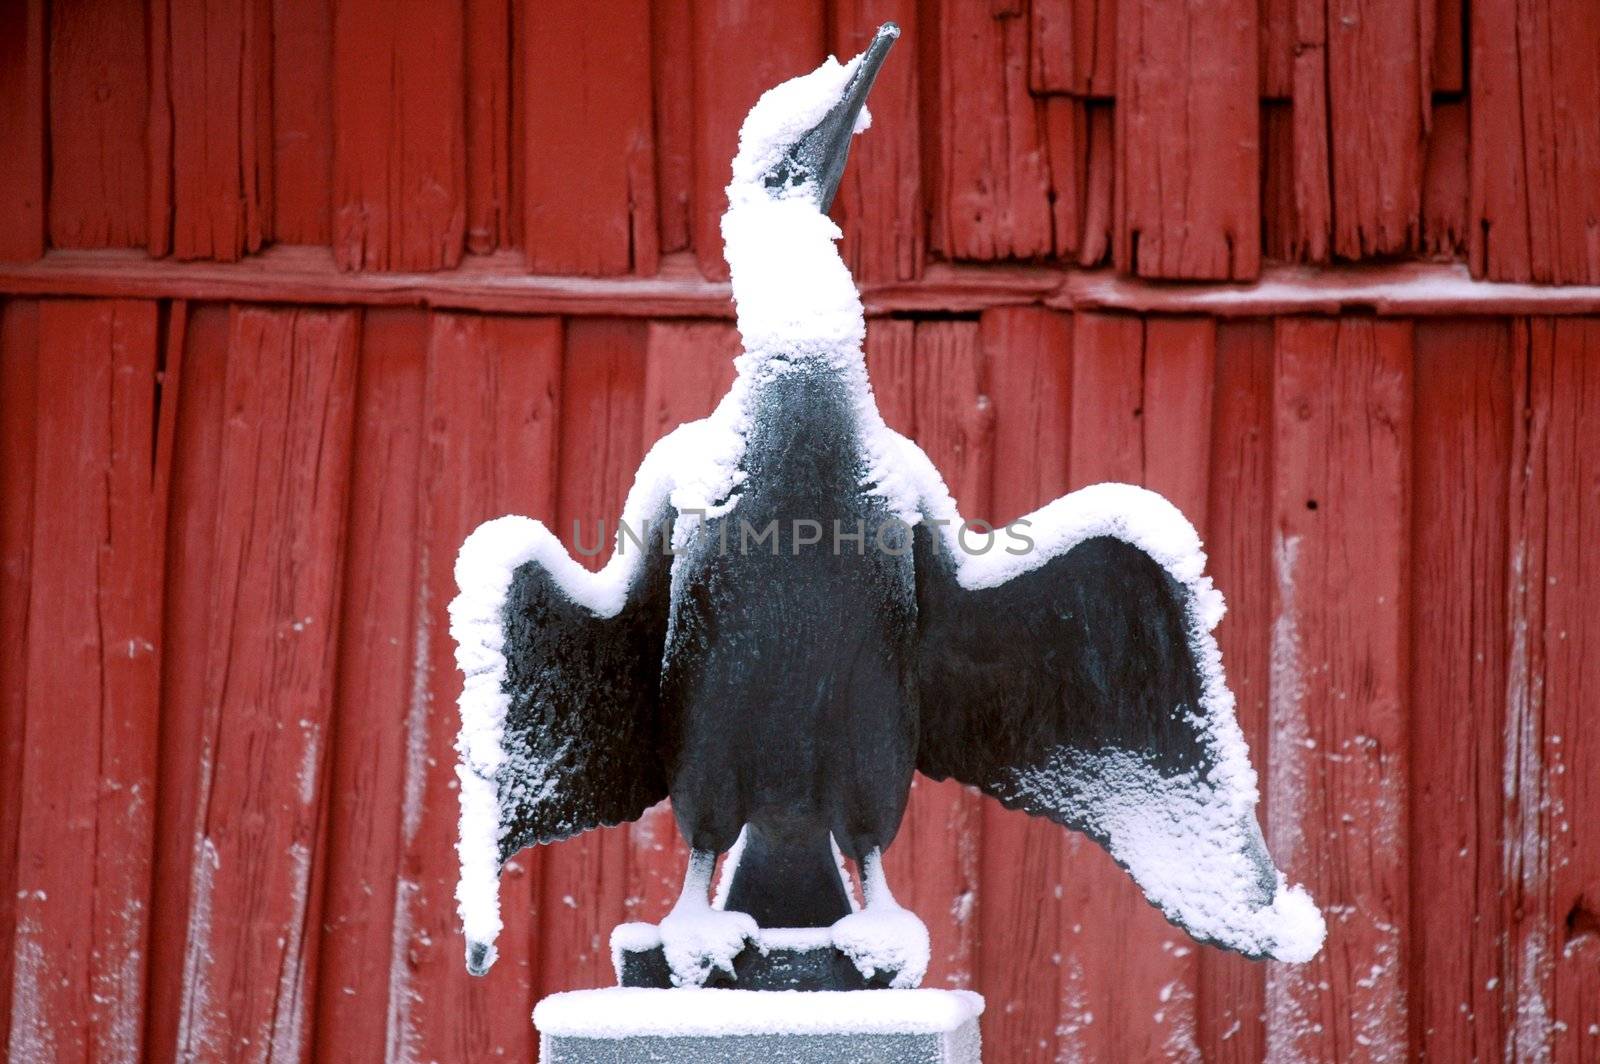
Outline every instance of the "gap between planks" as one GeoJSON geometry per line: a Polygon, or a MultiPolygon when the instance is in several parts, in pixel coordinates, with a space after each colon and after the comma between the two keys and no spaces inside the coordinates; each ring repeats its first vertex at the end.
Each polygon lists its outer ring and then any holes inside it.
{"type": "MultiPolygon", "coordinates": [[[[703,278],[687,255],[665,256],[657,276],[598,278],[528,274],[519,251],[467,257],[460,268],[428,273],[341,271],[327,247],[281,246],[235,263],[157,261],[136,250],[58,250],[30,263],[0,263],[0,295],[168,298],[256,303],[415,306],[511,313],[646,317],[731,318],[730,286],[703,278]]],[[[1408,263],[1323,268],[1277,264],[1265,266],[1260,281],[1245,284],[1144,281],[1108,271],[1021,265],[933,264],[919,280],[862,286],[868,314],[935,312],[975,313],[997,306],[1040,304],[1057,309],[1210,315],[1221,318],[1368,312],[1381,316],[1580,315],[1600,313],[1600,286],[1555,286],[1473,280],[1461,264],[1408,263]]]]}

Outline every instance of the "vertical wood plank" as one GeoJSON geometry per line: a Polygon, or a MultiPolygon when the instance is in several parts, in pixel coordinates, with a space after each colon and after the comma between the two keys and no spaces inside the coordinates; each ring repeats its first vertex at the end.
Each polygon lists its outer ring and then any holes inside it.
{"type": "Polygon", "coordinates": [[[1114,148],[1115,108],[1107,104],[1093,104],[1085,108],[1084,117],[1086,147],[1078,179],[1082,186],[1082,233],[1077,246],[1077,265],[1088,267],[1106,264],[1111,254],[1116,154],[1114,148]]]}
{"type": "Polygon", "coordinates": [[[338,636],[339,670],[334,713],[329,734],[329,812],[313,1058],[334,1061],[368,1061],[386,1041],[400,847],[407,773],[417,753],[406,740],[421,727],[415,717],[431,708],[416,680],[419,623],[414,611],[423,597],[418,582],[418,482],[424,420],[423,398],[429,323],[426,311],[367,310],[362,327],[349,514],[349,533],[338,636]],[[396,727],[404,706],[405,727],[396,727]]]}
{"type": "Polygon", "coordinates": [[[527,1015],[535,999],[537,890],[541,853],[527,851],[507,863],[500,889],[504,922],[498,964],[482,980],[467,975],[456,905],[458,808],[454,767],[461,677],[455,665],[445,609],[457,591],[452,570],[461,542],[481,522],[511,511],[547,519],[553,512],[557,401],[561,328],[559,320],[434,313],[428,338],[425,446],[420,513],[414,671],[404,730],[407,751],[400,829],[400,874],[395,886],[394,950],[390,958],[387,1053],[390,1059],[480,1061],[529,1058],[534,1052],[531,1025],[507,1020],[527,1015]]]}
{"type": "Polygon", "coordinates": [[[1592,546],[1599,478],[1591,452],[1600,433],[1600,375],[1591,364],[1600,329],[1594,318],[1519,321],[1514,338],[1514,391],[1522,411],[1513,440],[1510,518],[1508,709],[1504,762],[1507,953],[1502,979],[1508,1013],[1504,1057],[1516,1061],[1583,1062],[1600,1049],[1600,853],[1595,822],[1600,793],[1593,771],[1597,745],[1590,711],[1600,678],[1590,647],[1597,635],[1593,604],[1600,577],[1592,546]]]}
{"type": "Polygon", "coordinates": [[[1260,93],[1264,100],[1286,100],[1294,95],[1295,46],[1297,42],[1296,19],[1297,0],[1260,0],[1260,93]]]}
{"type": "Polygon", "coordinates": [[[1470,190],[1470,149],[1467,106],[1463,100],[1437,103],[1432,112],[1432,126],[1429,133],[1422,203],[1422,230],[1420,251],[1427,256],[1454,260],[1465,257],[1469,240],[1468,209],[1470,190]]]}
{"type": "Polygon", "coordinates": [[[1075,83],[1074,0],[1031,0],[1028,6],[1030,51],[1029,58],[1029,90],[1038,95],[1072,93],[1077,87],[1075,83]]]}
{"type": "Polygon", "coordinates": [[[179,259],[211,258],[232,262],[245,252],[259,250],[270,233],[273,147],[271,0],[233,0],[222,4],[200,0],[166,0],[167,23],[154,29],[155,46],[168,48],[166,83],[155,90],[169,94],[171,114],[172,253],[179,259]]]}
{"type": "Polygon", "coordinates": [[[695,258],[707,278],[727,279],[719,221],[727,206],[725,189],[731,177],[731,162],[737,148],[739,129],[748,111],[762,93],[777,83],[813,70],[826,55],[825,16],[823,0],[805,0],[783,7],[759,0],[693,0],[692,29],[694,116],[694,156],[691,234],[695,258]],[[742,49],[739,62],[729,62],[730,49],[742,49]],[[744,48],[746,42],[760,42],[758,47],[744,48]]]}
{"type": "Polygon", "coordinates": [[[273,133],[273,151],[270,170],[273,180],[271,234],[282,243],[328,245],[331,241],[331,203],[333,136],[332,82],[333,78],[333,0],[272,0],[272,72],[271,121],[273,133]]]}
{"type": "MultiPolygon", "coordinates": [[[[648,336],[646,323],[606,319],[568,321],[561,382],[561,457],[558,487],[556,532],[577,559],[596,568],[610,555],[623,503],[643,455],[643,399],[648,336]]],[[[539,987],[541,994],[614,983],[608,939],[614,926],[626,918],[629,881],[629,828],[603,828],[554,847],[544,854],[539,987]]]]}
{"type": "Polygon", "coordinates": [[[839,251],[859,285],[913,279],[921,275],[926,246],[925,215],[922,205],[918,44],[922,34],[913,0],[841,0],[833,5],[833,51],[843,62],[867,48],[879,24],[895,20],[903,34],[874,85],[869,103],[874,126],[854,141],[834,209],[845,235],[839,251]]]}
{"type": "Polygon", "coordinates": [[[1116,93],[1117,31],[1120,6],[1118,0],[1072,0],[1074,16],[1073,44],[1074,52],[1073,91],[1075,95],[1110,99],[1116,93]]]}
{"type": "Polygon", "coordinates": [[[28,610],[28,679],[15,890],[16,924],[8,1059],[20,1062],[139,1060],[142,1050],[160,670],[161,590],[168,453],[157,448],[162,417],[156,304],[137,301],[45,301],[39,315],[37,482],[58,489],[36,493],[28,610]]]}
{"type": "Polygon", "coordinates": [[[114,0],[104,3],[79,5],[51,4],[48,42],[50,181],[48,216],[50,244],[59,247],[137,247],[146,244],[147,198],[146,124],[148,115],[146,28],[144,6],[137,0],[114,0]]]}
{"type": "Polygon", "coordinates": [[[1313,262],[1326,262],[1331,250],[1334,203],[1329,120],[1329,58],[1325,0],[1294,0],[1294,46],[1292,52],[1292,181],[1294,216],[1293,238],[1288,242],[1296,258],[1313,262]]]}
{"type": "Polygon", "coordinates": [[[0,127],[7,131],[7,149],[0,157],[0,218],[6,223],[0,229],[0,261],[36,259],[43,254],[45,243],[46,176],[45,7],[43,0],[9,4],[0,14],[0,127]]]}
{"type": "MultiPolygon", "coordinates": [[[[931,963],[923,986],[971,988],[976,974],[982,810],[978,794],[949,780],[937,784],[920,775],[914,778],[906,817],[886,858],[890,884],[900,902],[915,911],[927,923],[932,945],[931,963]]],[[[982,390],[983,366],[977,321],[917,322],[914,334],[915,358],[910,396],[916,440],[943,474],[963,514],[971,521],[988,512],[993,450],[993,411],[982,390]]]]}
{"type": "Polygon", "coordinates": [[[200,802],[205,708],[208,704],[207,649],[211,634],[210,600],[215,557],[230,312],[225,305],[201,305],[187,314],[183,338],[182,391],[174,437],[166,560],[156,838],[149,971],[148,1058],[155,1060],[176,1060],[190,914],[189,900],[196,819],[200,802]]]}
{"type": "Polygon", "coordinates": [[[691,203],[695,164],[694,144],[695,102],[693,90],[692,7],[677,0],[651,0],[651,31],[656,173],[656,197],[661,254],[685,251],[690,247],[691,203]]]}
{"type": "Polygon", "coordinates": [[[1327,89],[1333,208],[1333,252],[1340,257],[1353,259],[1408,251],[1415,245],[1419,223],[1424,119],[1429,98],[1423,87],[1423,49],[1415,4],[1360,0],[1326,0],[1327,89]]]}
{"type": "Polygon", "coordinates": [[[533,272],[596,275],[656,272],[659,258],[655,197],[649,0],[627,0],[598,7],[582,0],[549,0],[528,6],[521,28],[526,67],[524,125],[526,167],[523,194],[524,246],[533,272]]]}
{"type": "Polygon", "coordinates": [[[511,195],[511,101],[510,50],[511,29],[509,0],[467,0],[465,17],[466,99],[465,132],[467,192],[466,246],[469,251],[480,255],[510,244],[508,208],[511,195]]]}
{"type": "Polygon", "coordinates": [[[1592,178],[1600,164],[1600,75],[1593,57],[1600,52],[1600,10],[1583,0],[1534,3],[1523,0],[1479,0],[1471,4],[1472,239],[1469,259],[1475,275],[1500,280],[1588,284],[1600,282],[1600,188],[1592,178]]]}
{"type": "Polygon", "coordinates": [[[1502,878],[1503,735],[1505,724],[1508,483],[1513,419],[1510,338],[1505,322],[1440,319],[1416,323],[1414,484],[1412,554],[1411,793],[1411,944],[1413,1051],[1431,1060],[1491,1060],[1501,1056],[1504,993],[1500,986],[1503,935],[1502,878]]]}
{"type": "Polygon", "coordinates": [[[357,325],[354,313],[251,309],[231,312],[223,426],[200,765],[177,1055],[191,1060],[246,1050],[255,1059],[296,1059],[305,1051],[316,961],[318,892],[313,871],[322,861],[328,708],[334,696],[339,592],[354,401],[357,325]]]}
{"type": "MultiPolygon", "coordinates": [[[[1010,1059],[1055,1060],[1059,1004],[1052,969],[1060,963],[1061,928],[1075,916],[1065,910],[1058,883],[1066,832],[1054,823],[1003,809],[998,803],[985,801],[981,807],[980,881],[984,903],[979,909],[977,990],[993,1003],[984,1017],[984,1039],[992,1054],[1010,1059]]],[[[980,330],[989,395],[994,405],[993,481],[990,512],[982,516],[1001,526],[1064,494],[1068,487],[1072,357],[1071,318],[1042,308],[997,308],[982,315],[980,330]]]]}
{"type": "MultiPolygon", "coordinates": [[[[27,689],[29,587],[32,563],[34,472],[37,430],[36,383],[39,342],[37,301],[9,300],[0,306],[0,451],[7,457],[0,465],[0,958],[13,958],[18,832],[22,810],[23,752],[27,689]]],[[[0,1045],[9,1045],[13,965],[0,962],[0,1045]]]]}
{"type": "Polygon", "coordinates": [[[983,260],[1040,257],[1053,252],[1050,180],[1040,104],[1028,91],[1028,23],[1020,0],[1001,0],[991,4],[960,3],[945,7],[929,36],[936,35],[937,122],[930,131],[937,146],[937,174],[934,182],[930,245],[950,258],[983,260]]]}
{"type": "MultiPolygon", "coordinates": [[[[1273,326],[1269,321],[1222,322],[1216,326],[1214,408],[1205,542],[1214,584],[1225,595],[1228,611],[1216,632],[1240,724],[1260,779],[1267,779],[1267,712],[1271,618],[1271,577],[1273,326]]],[[[1196,1039],[1203,1059],[1216,1064],[1256,1064],[1264,1058],[1264,964],[1219,950],[1199,950],[1196,1039]]],[[[1257,809],[1263,822],[1268,809],[1257,809]]]]}
{"type": "Polygon", "coordinates": [[[1304,882],[1329,919],[1329,944],[1307,965],[1268,967],[1268,1055],[1274,1059],[1391,1060],[1407,1056],[1407,821],[1406,698],[1409,674],[1407,629],[1412,336],[1410,323],[1286,318],[1278,321],[1274,403],[1274,595],[1268,836],[1273,856],[1292,882],[1304,882]]]}
{"type": "Polygon", "coordinates": [[[1175,7],[1150,0],[1124,0],[1118,15],[1116,237],[1114,260],[1119,269],[1142,277],[1249,280],[1257,276],[1260,261],[1257,0],[1233,0],[1175,7]]]}
{"type": "Polygon", "coordinates": [[[333,74],[333,240],[336,260],[342,269],[431,270],[457,266],[462,253],[466,214],[463,18],[459,8],[420,0],[343,0],[334,11],[333,74]]]}

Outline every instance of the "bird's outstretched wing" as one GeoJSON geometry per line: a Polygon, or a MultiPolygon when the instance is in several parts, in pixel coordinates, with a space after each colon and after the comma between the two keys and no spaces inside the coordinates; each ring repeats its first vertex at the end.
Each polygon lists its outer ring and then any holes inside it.
{"type": "MultiPolygon", "coordinates": [[[[1029,516],[1009,541],[999,536],[986,554],[968,553],[959,538],[920,522],[915,534],[919,626],[918,681],[922,728],[918,766],[926,775],[973,784],[1005,805],[1083,832],[1105,848],[1168,919],[1197,939],[1253,956],[1303,961],[1316,953],[1324,936],[1321,916],[1302,889],[1289,887],[1267,854],[1255,814],[1258,790],[1211,630],[1222,614],[1222,600],[1203,573],[1204,557],[1192,526],[1161,496],[1132,486],[1105,484],[1075,492],[1029,516]]],[[[947,496],[940,500],[950,521],[955,514],[947,496]]]]}
{"type": "Polygon", "coordinates": [[[458,742],[462,813],[458,899],[468,943],[468,968],[480,975],[494,960],[493,940],[499,932],[498,876],[506,860],[526,846],[564,839],[590,829],[630,821],[668,794],[657,691],[667,624],[671,559],[661,545],[670,541],[670,507],[634,542],[619,536],[617,556],[598,574],[577,564],[544,525],[523,517],[503,517],[480,526],[463,544],[455,571],[461,594],[450,605],[451,628],[465,680],[461,701],[462,727],[458,742]]]}

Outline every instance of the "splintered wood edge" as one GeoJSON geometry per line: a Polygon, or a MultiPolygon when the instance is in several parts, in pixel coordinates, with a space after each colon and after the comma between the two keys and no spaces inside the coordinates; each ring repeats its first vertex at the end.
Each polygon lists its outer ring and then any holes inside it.
{"type": "MultiPolygon", "coordinates": [[[[460,268],[435,272],[349,272],[337,268],[331,249],[311,246],[283,246],[231,263],[153,259],[138,250],[59,250],[30,263],[0,263],[0,295],[168,298],[256,303],[413,306],[511,313],[642,317],[731,318],[733,313],[728,283],[704,279],[686,255],[667,256],[656,276],[584,277],[528,274],[520,252],[467,257],[460,268]]],[[[1147,281],[1105,271],[1029,265],[932,264],[918,280],[864,286],[863,299],[868,314],[975,313],[997,306],[1040,305],[1062,310],[1106,310],[1153,314],[1200,314],[1222,318],[1365,311],[1381,316],[1572,315],[1600,313],[1600,286],[1553,286],[1473,280],[1462,264],[1409,263],[1325,268],[1268,264],[1258,281],[1245,284],[1147,281]]]]}

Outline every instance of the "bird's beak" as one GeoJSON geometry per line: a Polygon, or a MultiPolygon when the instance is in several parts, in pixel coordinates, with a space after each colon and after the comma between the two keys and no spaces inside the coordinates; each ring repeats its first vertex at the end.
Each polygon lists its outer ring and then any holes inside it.
{"type": "Polygon", "coordinates": [[[789,167],[779,167],[792,173],[807,172],[817,182],[819,209],[824,213],[828,212],[841,181],[855,127],[879,70],[891,46],[901,33],[895,22],[886,22],[879,28],[838,101],[817,124],[800,138],[789,152],[789,167]]]}

